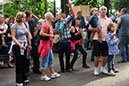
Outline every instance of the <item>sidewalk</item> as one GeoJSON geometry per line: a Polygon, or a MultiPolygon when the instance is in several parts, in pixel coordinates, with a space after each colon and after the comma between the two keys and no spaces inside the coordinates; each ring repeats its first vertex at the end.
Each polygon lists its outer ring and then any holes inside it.
{"type": "MultiPolygon", "coordinates": [[[[89,50],[87,51],[88,55],[88,59],[87,62],[88,64],[91,68],[88,69],[82,68],[82,58],[79,58],[75,64],[74,69],[76,70],[70,73],[61,73],[61,77],[56,79],[52,79],[51,81],[47,82],[41,81],[40,78],[41,75],[39,74],[33,74],[31,71],[31,75],[29,77],[30,83],[29,83],[24,86],[129,86],[129,62],[124,63],[120,64],[116,63],[120,58],[120,55],[116,56],[116,60],[115,63],[117,70],[118,68],[120,72],[115,75],[114,77],[101,74],[99,75],[101,76],[95,76],[93,75],[94,63],[90,61],[90,57],[91,51],[89,50]]],[[[15,67],[14,69],[8,68],[0,68],[0,86],[15,86],[15,67]]],[[[57,71],[58,72],[60,67],[59,66],[58,54],[56,53],[54,53],[55,60],[54,58],[55,67],[54,65],[55,71],[57,71]]],[[[47,69],[46,73],[50,76],[50,72],[47,67],[47,69]]],[[[72,59],[72,56],[71,57],[72,59]]]]}

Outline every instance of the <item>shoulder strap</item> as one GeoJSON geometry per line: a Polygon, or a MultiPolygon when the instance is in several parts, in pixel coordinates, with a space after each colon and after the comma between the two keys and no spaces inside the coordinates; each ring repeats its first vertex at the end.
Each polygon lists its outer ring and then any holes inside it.
{"type": "Polygon", "coordinates": [[[24,23],[26,27],[27,28],[28,28],[26,24],[27,23],[24,23]]]}
{"type": "Polygon", "coordinates": [[[48,27],[48,32],[47,32],[49,35],[50,31],[50,27],[48,27]]]}

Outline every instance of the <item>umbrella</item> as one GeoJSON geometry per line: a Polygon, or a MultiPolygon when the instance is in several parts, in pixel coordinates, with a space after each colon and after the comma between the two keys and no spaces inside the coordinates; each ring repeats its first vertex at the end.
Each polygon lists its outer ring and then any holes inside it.
{"type": "Polygon", "coordinates": [[[12,1],[6,0],[0,0],[0,5],[3,5],[2,10],[3,8],[3,16],[4,14],[4,5],[8,3],[14,3],[12,1]]]}
{"type": "Polygon", "coordinates": [[[14,3],[12,1],[6,0],[0,0],[0,5],[3,5],[7,3],[14,3]]]}

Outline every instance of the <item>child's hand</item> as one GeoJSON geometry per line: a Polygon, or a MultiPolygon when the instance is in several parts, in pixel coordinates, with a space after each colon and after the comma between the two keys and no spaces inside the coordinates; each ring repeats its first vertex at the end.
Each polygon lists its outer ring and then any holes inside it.
{"type": "Polygon", "coordinates": [[[117,46],[119,44],[119,40],[120,39],[116,38],[117,46]]]}
{"type": "Polygon", "coordinates": [[[100,26],[95,27],[97,28],[97,32],[101,32],[101,30],[100,26]]]}
{"type": "Polygon", "coordinates": [[[113,39],[114,37],[114,33],[109,34],[111,35],[110,38],[113,39]]]}

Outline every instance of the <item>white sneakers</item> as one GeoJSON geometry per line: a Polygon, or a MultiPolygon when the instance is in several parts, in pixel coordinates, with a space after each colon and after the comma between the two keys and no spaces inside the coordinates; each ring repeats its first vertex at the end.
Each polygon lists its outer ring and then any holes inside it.
{"type": "Polygon", "coordinates": [[[96,76],[100,75],[99,74],[98,68],[95,68],[94,71],[94,75],[96,76]]]}
{"type": "MultiPolygon", "coordinates": [[[[109,74],[108,71],[103,67],[100,68],[100,73],[101,73],[111,76],[115,76],[116,75],[112,69],[109,74]]],[[[97,76],[99,75],[99,71],[98,68],[95,68],[94,71],[94,75],[97,76]]]]}
{"type": "Polygon", "coordinates": [[[50,81],[52,79],[50,78],[46,75],[45,76],[41,76],[41,80],[46,81],[50,81]]]}
{"type": "Polygon", "coordinates": [[[29,83],[29,80],[28,79],[23,82],[25,83],[29,83]]]}
{"type": "Polygon", "coordinates": [[[16,86],[23,86],[23,83],[16,83],[16,86]]]}
{"type": "Polygon", "coordinates": [[[52,79],[59,78],[60,76],[60,74],[56,73],[55,73],[51,75],[51,78],[49,78],[46,74],[45,76],[41,76],[41,80],[46,81],[50,81],[52,79]]]}
{"type": "Polygon", "coordinates": [[[56,73],[52,74],[51,77],[52,79],[57,78],[61,77],[60,76],[60,74],[56,73]]]}
{"type": "Polygon", "coordinates": [[[108,75],[113,76],[117,75],[111,70],[109,74],[108,72],[108,75]]]}
{"type": "MultiPolygon", "coordinates": [[[[100,73],[107,74],[108,74],[107,70],[103,67],[100,68],[100,73]]],[[[99,71],[98,68],[95,68],[94,71],[94,75],[97,76],[99,75],[99,71]]]]}
{"type": "Polygon", "coordinates": [[[100,73],[107,74],[108,74],[108,71],[103,67],[100,68],[100,73]]]}

